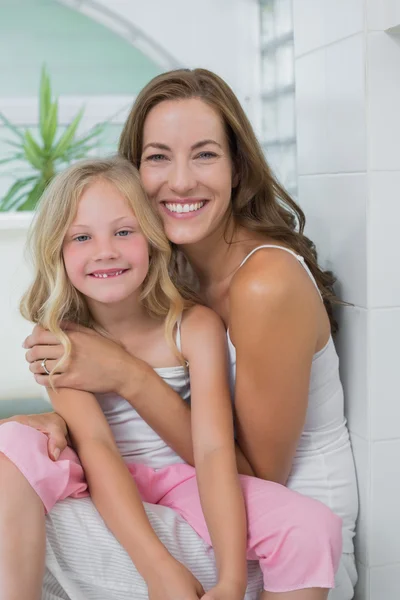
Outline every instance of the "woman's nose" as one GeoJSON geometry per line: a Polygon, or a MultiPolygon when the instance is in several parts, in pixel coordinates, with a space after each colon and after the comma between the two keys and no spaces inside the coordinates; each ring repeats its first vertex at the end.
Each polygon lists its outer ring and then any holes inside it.
{"type": "Polygon", "coordinates": [[[176,164],[169,174],[169,186],[171,191],[175,192],[180,195],[184,195],[193,190],[196,186],[196,179],[193,172],[189,165],[185,164],[176,164]]]}

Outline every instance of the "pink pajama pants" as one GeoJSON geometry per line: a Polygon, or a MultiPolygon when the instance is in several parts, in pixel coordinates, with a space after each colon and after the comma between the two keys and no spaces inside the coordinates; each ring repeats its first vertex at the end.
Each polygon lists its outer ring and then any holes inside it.
{"type": "MultiPolygon", "coordinates": [[[[248,560],[258,560],[263,573],[265,589],[272,592],[282,592],[314,587],[334,588],[334,576],[339,564],[342,549],[341,540],[342,525],[339,517],[335,515],[322,503],[292,491],[281,485],[249,476],[239,476],[246,504],[248,523],[248,537],[247,556],[248,560]]],[[[64,450],[56,463],[47,456],[47,436],[30,427],[14,422],[8,422],[0,426],[0,451],[12,461],[25,477],[42,500],[46,511],[50,511],[56,502],[68,497],[79,498],[89,495],[83,470],[75,452],[69,448],[64,450]]],[[[179,463],[160,469],[155,469],[139,464],[128,464],[128,468],[136,484],[143,501],[172,508],[183,517],[206,543],[212,545],[201,507],[194,468],[186,464],[179,463]]],[[[229,512],[229,497],[226,508],[229,512]]]]}

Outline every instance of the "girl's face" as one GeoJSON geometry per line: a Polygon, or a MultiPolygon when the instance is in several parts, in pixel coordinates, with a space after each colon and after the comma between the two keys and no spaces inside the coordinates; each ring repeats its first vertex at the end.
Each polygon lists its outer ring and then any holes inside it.
{"type": "Polygon", "coordinates": [[[169,240],[177,244],[192,244],[206,239],[226,222],[227,213],[231,200],[233,170],[228,143],[222,122],[215,110],[199,99],[162,101],[149,112],[144,125],[140,172],[143,184],[149,197],[155,204],[163,220],[166,234],[169,240]]]}
{"type": "Polygon", "coordinates": [[[91,301],[104,304],[118,303],[129,298],[137,298],[149,268],[149,251],[148,242],[139,228],[137,220],[126,199],[112,183],[99,177],[86,187],[80,199],[76,216],[68,230],[63,243],[63,256],[67,275],[73,286],[91,301]]]}

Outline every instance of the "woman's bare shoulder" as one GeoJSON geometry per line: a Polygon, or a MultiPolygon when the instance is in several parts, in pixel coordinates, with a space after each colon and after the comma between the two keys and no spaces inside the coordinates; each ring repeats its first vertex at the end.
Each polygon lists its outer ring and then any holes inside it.
{"type": "Polygon", "coordinates": [[[274,248],[267,248],[256,251],[235,274],[232,280],[230,288],[230,302],[237,302],[279,302],[288,297],[300,297],[304,295],[315,295],[315,287],[310,278],[296,257],[285,251],[274,248]]]}

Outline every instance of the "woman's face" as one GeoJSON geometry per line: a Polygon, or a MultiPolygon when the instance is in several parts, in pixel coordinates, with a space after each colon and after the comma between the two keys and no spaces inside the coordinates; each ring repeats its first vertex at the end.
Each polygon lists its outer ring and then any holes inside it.
{"type": "Polygon", "coordinates": [[[221,119],[215,110],[198,98],[180,100],[164,101],[155,106],[148,114],[144,127],[140,172],[143,184],[150,199],[156,206],[163,220],[166,234],[170,241],[180,245],[192,244],[204,240],[225,225],[231,198],[233,171],[228,142],[221,119]]]}

